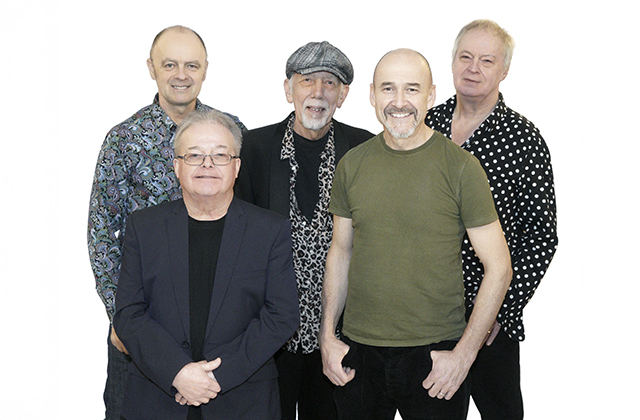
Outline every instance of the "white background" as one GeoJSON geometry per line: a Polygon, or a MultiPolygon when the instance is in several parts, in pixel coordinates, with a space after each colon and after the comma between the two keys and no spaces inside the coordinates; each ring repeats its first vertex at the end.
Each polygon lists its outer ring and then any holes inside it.
{"type": "Polygon", "coordinates": [[[527,339],[522,346],[522,379],[527,419],[636,419],[638,361],[636,309],[638,290],[637,201],[639,64],[637,20],[640,13],[638,1],[409,1],[241,2],[115,1],[105,2],[2,0],[0,7],[0,117],[3,155],[0,174],[5,186],[1,194],[0,241],[0,419],[102,419],[108,321],[94,287],[86,246],[86,218],[94,165],[105,134],[111,127],[150,103],[156,90],[145,64],[152,38],[164,27],[180,23],[198,31],[209,48],[209,72],[200,97],[204,103],[239,116],[250,129],[279,121],[292,109],[283,96],[285,59],[298,47],[310,41],[329,40],[349,56],[355,67],[355,78],[345,105],[335,115],[341,121],[377,132],[381,131],[367,98],[374,64],[387,51],[400,47],[415,48],[431,61],[440,104],[452,95],[450,48],[460,27],[477,18],[492,18],[512,33],[517,45],[511,70],[501,89],[508,104],[537,124],[550,148],[555,174],[559,224],[559,250],[536,295],[525,311],[527,339]]]}

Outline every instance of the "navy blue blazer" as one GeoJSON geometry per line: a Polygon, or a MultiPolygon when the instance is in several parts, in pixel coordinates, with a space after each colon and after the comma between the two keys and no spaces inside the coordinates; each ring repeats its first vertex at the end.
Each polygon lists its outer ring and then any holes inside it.
{"type": "MultiPolygon", "coordinates": [[[[216,272],[203,352],[207,361],[221,357],[221,366],[213,372],[222,389],[216,398],[201,407],[204,419],[264,419],[279,418],[280,409],[277,394],[277,371],[273,358],[274,353],[292,336],[299,324],[298,298],[292,260],[290,224],[286,218],[234,198],[227,212],[216,272]]],[[[129,420],[144,419],[185,419],[188,408],[175,402],[176,389],[171,385],[181,368],[192,361],[190,349],[189,295],[188,215],[183,200],[177,200],[132,213],[126,229],[114,320],[115,330],[133,359],[121,415],[129,420]]]]}

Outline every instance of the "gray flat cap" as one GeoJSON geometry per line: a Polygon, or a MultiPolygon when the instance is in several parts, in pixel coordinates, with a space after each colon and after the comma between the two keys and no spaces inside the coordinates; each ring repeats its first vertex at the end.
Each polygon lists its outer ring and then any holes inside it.
{"type": "Polygon", "coordinates": [[[288,60],[286,66],[286,76],[290,79],[295,72],[304,75],[320,71],[326,71],[331,73],[338,77],[344,84],[350,85],[353,80],[354,74],[352,64],[345,54],[328,42],[325,41],[321,42],[311,42],[303,46],[293,53],[288,60]]]}

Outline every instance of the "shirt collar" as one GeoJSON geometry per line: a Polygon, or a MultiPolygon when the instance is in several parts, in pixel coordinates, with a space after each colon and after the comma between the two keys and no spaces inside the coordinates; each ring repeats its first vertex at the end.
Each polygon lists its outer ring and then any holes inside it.
{"type": "MultiPolygon", "coordinates": [[[[160,122],[164,125],[171,130],[174,130],[177,125],[165,112],[162,108],[159,102],[159,93],[156,93],[152,104],[151,113],[156,121],[160,122]]],[[[200,111],[204,109],[204,105],[201,103],[199,99],[196,99],[196,110],[200,111]]]]}

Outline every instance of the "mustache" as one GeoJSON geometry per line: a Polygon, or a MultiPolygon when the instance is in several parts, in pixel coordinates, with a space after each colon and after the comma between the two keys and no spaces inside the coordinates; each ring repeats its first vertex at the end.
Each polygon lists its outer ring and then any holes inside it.
{"type": "Polygon", "coordinates": [[[401,108],[396,107],[392,105],[390,105],[386,107],[384,111],[385,115],[394,114],[392,113],[399,114],[405,113],[412,114],[415,116],[417,115],[417,110],[415,107],[408,105],[404,106],[401,108]]]}

